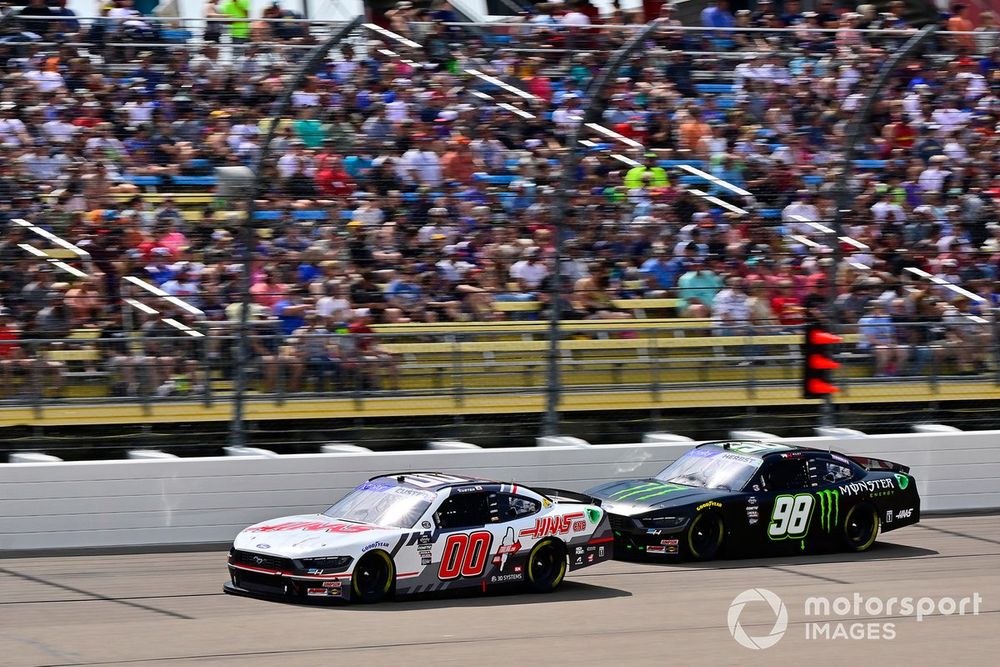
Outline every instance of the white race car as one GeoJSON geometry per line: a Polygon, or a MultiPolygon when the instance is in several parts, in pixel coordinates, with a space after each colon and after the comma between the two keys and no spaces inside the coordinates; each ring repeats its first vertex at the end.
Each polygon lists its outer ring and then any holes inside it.
{"type": "Polygon", "coordinates": [[[433,472],[407,473],[373,477],[321,514],[286,517],[253,525],[237,535],[229,556],[230,581],[223,586],[226,593],[300,600],[336,599],[375,602],[391,596],[469,587],[486,589],[503,584],[522,584],[536,592],[554,591],[568,572],[612,558],[613,537],[607,516],[597,502],[582,494],[544,489],[532,490],[519,485],[433,472]]]}

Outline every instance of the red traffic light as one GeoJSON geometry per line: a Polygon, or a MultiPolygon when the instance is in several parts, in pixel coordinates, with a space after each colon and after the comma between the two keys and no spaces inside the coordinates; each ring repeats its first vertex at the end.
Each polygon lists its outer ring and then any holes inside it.
{"type": "Polygon", "coordinates": [[[806,383],[806,388],[807,392],[817,395],[838,393],[840,390],[835,386],[825,381],[815,378],[811,378],[806,383]]]}
{"type": "Polygon", "coordinates": [[[841,364],[829,358],[819,354],[811,354],[808,358],[808,367],[815,370],[832,370],[840,367],[841,364]]]}
{"type": "Polygon", "coordinates": [[[843,341],[843,338],[832,334],[826,331],[819,329],[810,329],[808,332],[808,338],[807,343],[813,345],[827,345],[839,343],[843,341]]]}

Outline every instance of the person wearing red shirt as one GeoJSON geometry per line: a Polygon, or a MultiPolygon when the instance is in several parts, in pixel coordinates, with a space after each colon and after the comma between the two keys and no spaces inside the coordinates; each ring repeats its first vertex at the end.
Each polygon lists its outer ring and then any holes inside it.
{"type": "Polygon", "coordinates": [[[793,280],[784,277],[777,283],[777,294],[771,298],[771,307],[781,326],[793,326],[802,324],[804,321],[803,317],[804,313],[801,302],[793,293],[793,280]]]}
{"type": "Polygon", "coordinates": [[[17,342],[21,337],[20,328],[12,318],[8,308],[0,306],[0,376],[4,387],[13,388],[15,370],[22,368],[26,368],[28,363],[24,356],[23,350],[17,342]]]}
{"type": "Polygon", "coordinates": [[[891,122],[884,127],[882,136],[889,142],[892,148],[908,149],[912,147],[916,141],[917,133],[915,129],[907,123],[903,115],[898,112],[893,112],[890,117],[891,122]]]}
{"type": "Polygon", "coordinates": [[[343,168],[341,156],[325,151],[317,157],[317,169],[315,175],[315,181],[317,188],[322,195],[336,197],[348,197],[355,191],[355,185],[353,179],[343,168]]]}
{"type": "Polygon", "coordinates": [[[465,184],[471,183],[473,175],[477,169],[471,152],[469,148],[470,141],[464,137],[460,137],[449,142],[449,150],[442,156],[441,163],[443,178],[447,181],[455,181],[465,184]]]}
{"type": "Polygon", "coordinates": [[[96,102],[88,102],[83,105],[83,115],[72,120],[71,124],[78,127],[93,128],[104,121],[100,116],[100,104],[96,102]]]}

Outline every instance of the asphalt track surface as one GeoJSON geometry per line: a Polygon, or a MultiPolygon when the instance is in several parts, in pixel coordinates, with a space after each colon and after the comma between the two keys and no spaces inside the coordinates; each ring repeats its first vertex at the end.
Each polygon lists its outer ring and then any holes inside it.
{"type": "MultiPolygon", "coordinates": [[[[1000,515],[933,518],[882,537],[869,553],[669,565],[611,562],[575,573],[555,595],[504,593],[413,599],[373,606],[306,607],[223,595],[220,588],[227,575],[222,552],[201,552],[8,559],[0,562],[0,666],[60,665],[266,665],[276,667],[327,665],[588,665],[592,664],[723,665],[941,665],[1000,665],[1000,515]],[[902,597],[959,598],[981,595],[978,614],[934,614],[918,622],[913,616],[853,614],[805,617],[804,604],[809,596],[878,598],[902,597]],[[781,597],[789,614],[786,634],[772,647],[762,650],[745,649],[733,640],[726,618],[736,595],[751,587],[766,588],[781,597]],[[877,626],[879,635],[889,634],[882,624],[891,623],[894,639],[807,638],[808,623],[830,621],[851,628],[877,626]]],[[[746,604],[738,620],[749,636],[767,636],[776,616],[764,602],[746,604]]]]}

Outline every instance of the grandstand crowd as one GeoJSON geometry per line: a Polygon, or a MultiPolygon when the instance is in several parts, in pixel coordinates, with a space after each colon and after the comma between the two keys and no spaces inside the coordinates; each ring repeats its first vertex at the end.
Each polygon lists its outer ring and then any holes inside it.
{"type": "MultiPolygon", "coordinates": [[[[795,0],[732,12],[724,0],[711,3],[701,15],[704,30],[683,30],[666,3],[655,18],[619,10],[603,16],[584,1],[539,4],[506,27],[486,33],[452,25],[456,16],[445,1],[421,9],[403,1],[386,14],[388,28],[421,45],[417,49],[371,32],[336,49],[291,97],[291,113],[278,122],[253,228],[252,316],[286,335],[323,330],[371,333],[370,325],[544,318],[557,291],[563,319],[633,318],[628,299],[674,299],[671,315],[714,320],[718,332],[792,328],[834,298],[838,322],[861,325],[864,345],[878,350],[879,373],[893,373],[922,362],[906,346],[985,339],[983,330],[957,334],[948,323],[975,321],[995,307],[1000,253],[1000,52],[995,17],[986,13],[973,24],[964,5],[953,5],[932,45],[895,72],[873,108],[870,131],[847,166],[850,208],[841,215],[844,238],[840,241],[808,222],[833,223],[848,127],[880,65],[914,32],[899,1],[881,14],[873,6],[821,0],[808,12],[795,0]],[[561,285],[551,285],[565,138],[580,121],[584,89],[631,32],[598,27],[644,23],[654,18],[661,26],[614,79],[600,116],[602,125],[633,143],[593,134],[567,195],[561,285]],[[494,75],[527,96],[503,90],[467,70],[494,75]],[[942,282],[964,286],[978,300],[947,289],[942,282]],[[680,167],[688,164],[718,180],[707,180],[680,167]],[[925,322],[925,329],[901,329],[898,322],[925,322]]],[[[83,328],[121,336],[124,319],[152,337],[179,333],[161,323],[168,316],[192,326],[238,319],[246,203],[214,195],[217,166],[255,166],[279,95],[317,35],[276,4],[258,22],[243,0],[208,1],[208,28],[189,31],[137,14],[129,0],[107,3],[97,21],[82,20],[64,6],[32,0],[0,43],[0,358],[6,375],[28,356],[17,339],[62,339],[83,328]],[[123,313],[123,277],[136,276],[200,310],[203,317],[130,290],[159,313],[123,313]],[[54,247],[15,220],[29,221],[88,252],[91,260],[69,259],[74,275],[24,249],[54,247]]],[[[983,360],[956,351],[962,370],[974,370],[983,360]]],[[[373,342],[367,352],[392,366],[373,342]]],[[[286,355],[277,343],[259,356],[286,355]]],[[[183,349],[153,354],[183,360],[183,349]]]]}

